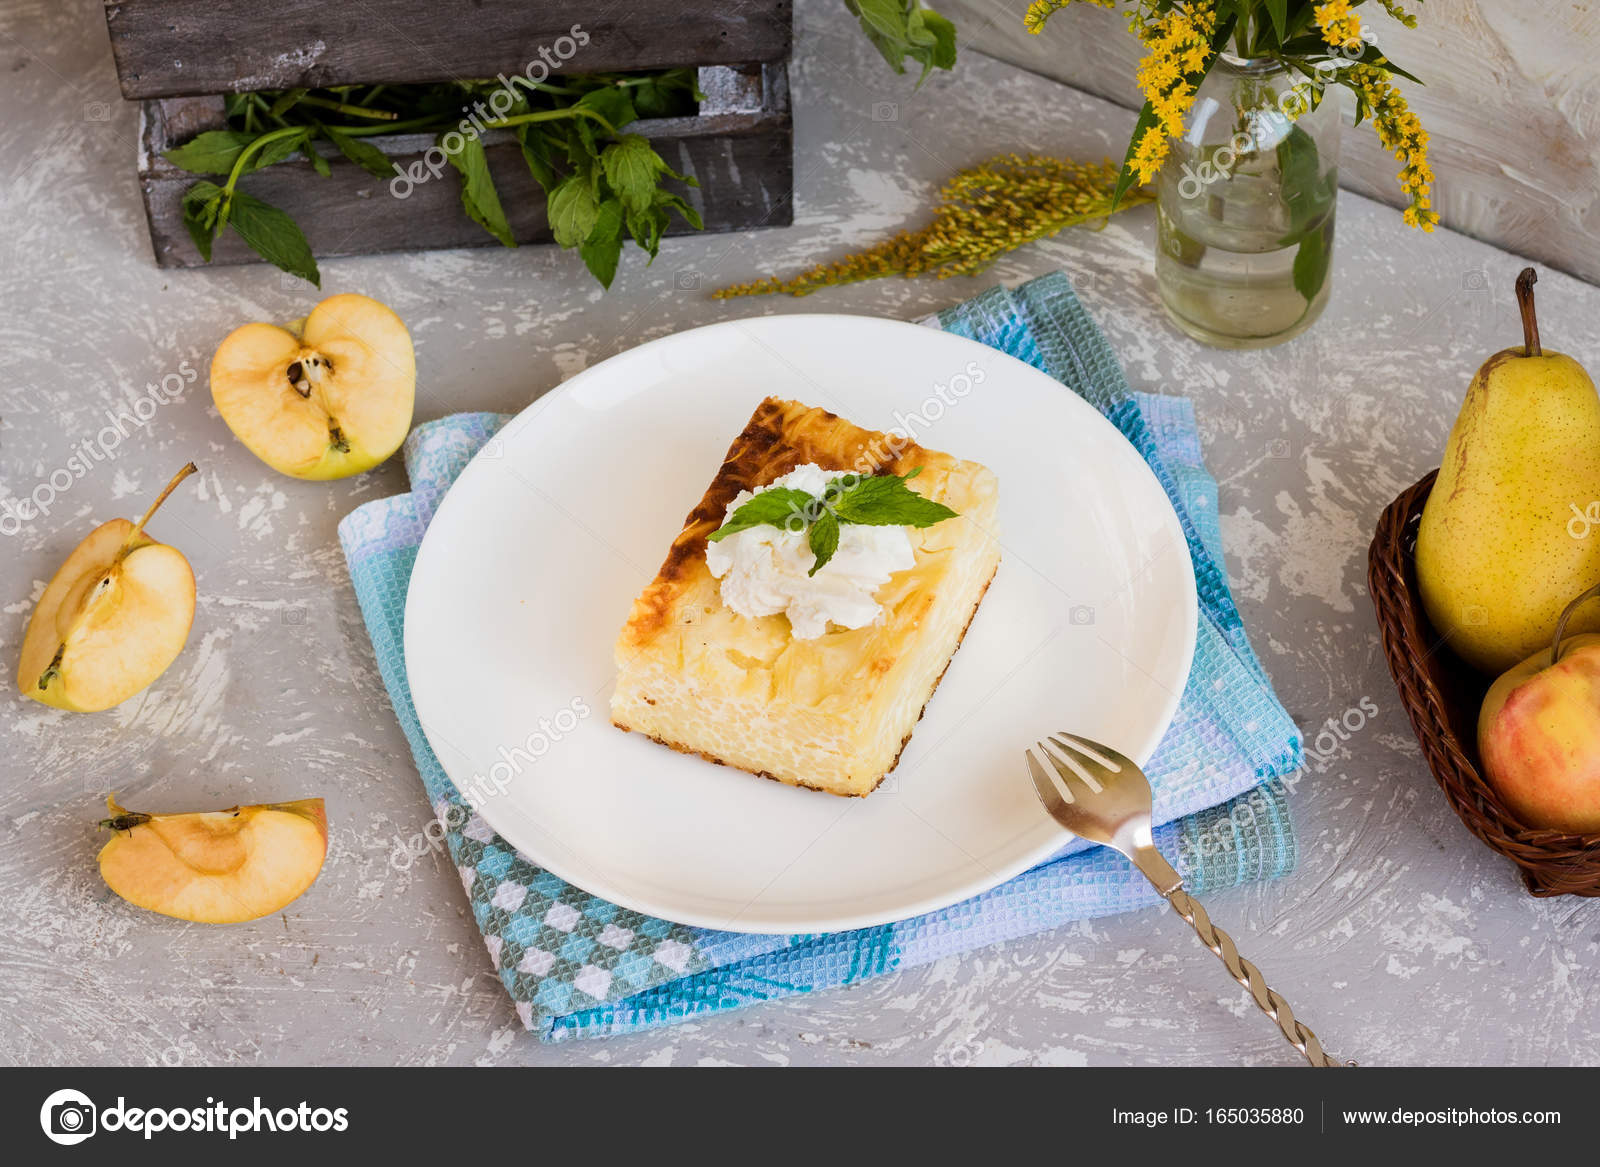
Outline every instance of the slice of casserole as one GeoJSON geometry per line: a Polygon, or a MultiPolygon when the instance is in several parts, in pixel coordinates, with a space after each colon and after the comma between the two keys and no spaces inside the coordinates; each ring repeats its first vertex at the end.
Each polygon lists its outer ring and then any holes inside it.
{"type": "Polygon", "coordinates": [[[893,767],[972,619],[998,564],[997,481],[989,469],[888,434],[866,430],[819,408],[767,397],[729,449],[726,460],[673,544],[659,573],[636,600],[614,648],[619,677],[610,708],[615,726],[644,734],[674,749],[791,784],[853,797],[871,793],[893,767]],[[853,629],[826,623],[820,635],[800,636],[786,614],[743,616],[726,605],[707,561],[708,536],[722,526],[735,499],[806,466],[847,474],[914,476],[910,489],[955,511],[957,516],[920,528],[906,527],[914,565],[892,573],[872,595],[881,609],[874,622],[853,629]]]}

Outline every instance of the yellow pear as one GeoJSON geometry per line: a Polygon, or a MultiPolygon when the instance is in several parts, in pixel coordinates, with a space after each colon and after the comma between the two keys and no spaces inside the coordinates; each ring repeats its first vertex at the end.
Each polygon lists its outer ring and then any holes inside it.
{"type": "Polygon", "coordinates": [[[411,425],[415,392],[415,361],[411,336],[400,318],[384,304],[359,294],[340,294],[322,301],[305,319],[283,327],[264,323],[245,324],[224,338],[212,361],[210,377],[214,403],[231,431],[264,462],[283,473],[303,479],[336,479],[359,473],[380,463],[400,447],[411,425]]]}
{"type": "Polygon", "coordinates": [[[314,883],[324,863],[327,846],[327,821],[321,797],[286,803],[235,807],[220,811],[154,815],[130,812],[118,805],[114,795],[107,799],[111,817],[100,824],[115,832],[97,856],[102,875],[110,889],[133,905],[180,919],[203,923],[243,922],[276,912],[293,902],[314,883]]]}
{"type": "Polygon", "coordinates": [[[183,553],[146,535],[144,526],[172,491],[197,468],[191,462],[177,474],[137,523],[115,518],[95,529],[73,551],[48,584],[32,616],[24,638],[17,679],[22,694],[64,710],[90,712],[111,708],[144,689],[161,675],[181,651],[193,622],[196,596],[194,574],[183,553]]]}
{"type": "MultiPolygon", "coordinates": [[[[1600,524],[1590,531],[1590,520],[1600,514],[1600,396],[1582,366],[1570,357],[1541,349],[1533,299],[1534,269],[1521,272],[1516,284],[1525,344],[1493,354],[1476,373],[1447,444],[1440,469],[1420,520],[1415,553],[1416,574],[1426,614],[1452,651],[1483,673],[1500,674],[1550,643],[1557,620],[1571,597],[1600,580],[1600,524]]],[[[1600,630],[1600,616],[1592,611],[1572,623],[1574,632],[1600,630]]]]}

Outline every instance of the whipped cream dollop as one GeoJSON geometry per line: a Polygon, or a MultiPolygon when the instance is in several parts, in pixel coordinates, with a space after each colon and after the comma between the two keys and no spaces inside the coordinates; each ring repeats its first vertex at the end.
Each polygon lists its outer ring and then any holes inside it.
{"type": "MultiPolygon", "coordinates": [[[[791,531],[768,525],[751,527],[707,545],[707,566],[719,582],[723,604],[749,618],[786,613],[795,639],[816,639],[832,624],[853,630],[874,623],[882,613],[874,595],[894,573],[916,566],[911,542],[905,527],[843,524],[837,553],[813,575],[807,575],[815,561],[805,530],[791,531]]],[[[815,464],[803,464],[756,492],[742,491],[728,506],[724,522],[757,493],[776,488],[794,488],[819,498],[826,484],[843,472],[825,470],[815,464]]]]}

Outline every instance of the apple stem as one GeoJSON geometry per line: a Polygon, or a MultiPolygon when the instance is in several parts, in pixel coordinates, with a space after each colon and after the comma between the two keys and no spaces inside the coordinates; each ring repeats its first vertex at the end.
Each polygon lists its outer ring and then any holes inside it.
{"type": "Polygon", "coordinates": [[[189,462],[170,481],[140,519],[135,523],[130,536],[130,540],[142,533],[144,527],[157,510],[186,478],[198,471],[195,463],[189,462]]]}
{"type": "Polygon", "coordinates": [[[60,675],[60,667],[62,663],[66,645],[62,644],[58,649],[51,661],[39,678],[38,687],[40,691],[48,690],[50,682],[56,677],[60,675]]]}
{"type": "Polygon", "coordinates": [[[1568,604],[1559,617],[1552,642],[1551,665],[1557,664],[1559,660],[1561,644],[1569,618],[1577,607],[1587,600],[1600,597],[1600,583],[1581,593],[1568,604]]]}
{"type": "Polygon", "coordinates": [[[1535,268],[1527,267],[1517,277],[1515,287],[1523,326],[1525,343],[1525,356],[1536,357],[1542,355],[1535,309],[1533,286],[1537,279],[1535,268]]]}

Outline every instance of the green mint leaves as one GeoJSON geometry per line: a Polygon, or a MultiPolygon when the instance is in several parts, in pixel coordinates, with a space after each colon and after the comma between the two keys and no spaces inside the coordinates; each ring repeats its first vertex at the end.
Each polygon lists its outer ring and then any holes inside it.
{"type": "Polygon", "coordinates": [[[956,516],[956,512],[911,490],[906,484],[921,473],[922,468],[918,467],[905,477],[885,476],[864,477],[852,475],[829,484],[829,489],[840,484],[843,488],[832,505],[834,512],[841,521],[866,525],[895,525],[922,528],[956,516]]]}
{"type": "Polygon", "coordinates": [[[256,134],[228,130],[204,132],[183,146],[164,153],[168,161],[192,173],[228,176],[223,186],[206,180],[189,186],[182,203],[184,224],[203,259],[210,263],[214,239],[230,225],[246,244],[271,263],[320,287],[320,274],[309,244],[289,214],[235,187],[243,175],[284,160],[299,152],[318,159],[310,145],[316,126],[285,126],[256,134]]]}
{"type": "Polygon", "coordinates": [[[796,534],[805,531],[815,560],[807,575],[813,576],[835,555],[841,538],[841,524],[926,528],[958,515],[954,510],[912,491],[907,483],[921,473],[921,466],[904,476],[846,474],[828,481],[820,497],[790,487],[760,491],[730,515],[724,525],[707,536],[712,543],[756,526],[773,526],[796,534]]]}
{"type": "Polygon", "coordinates": [[[540,85],[477,81],[429,85],[346,86],[232,94],[225,99],[228,129],[208,131],[163,156],[190,174],[222,177],[190,185],[183,202],[184,223],[203,259],[210,262],[214,240],[230,226],[264,259],[315,284],[320,277],[306,239],[288,214],[239,189],[240,178],[300,154],[324,178],[341,156],[379,181],[423,182],[417,162],[406,172],[368,139],[375,135],[428,132],[436,137],[427,171],[436,180],[447,165],[457,173],[463,212],[502,245],[515,247],[510,204],[502,204],[482,134],[509,130],[542,194],[556,243],[577,253],[602,286],[610,288],[629,238],[653,260],[674,215],[699,231],[702,217],[678,190],[698,185],[692,177],[676,173],[642,134],[621,132],[640,118],[693,116],[700,100],[695,70],[679,68],[646,75],[600,74],[565,76],[540,85]],[[332,146],[319,153],[318,139],[332,146]]]}
{"type": "Polygon", "coordinates": [[[302,232],[287,213],[240,190],[233,192],[228,222],[248,245],[265,259],[283,270],[320,286],[320,275],[310,247],[302,232]]]}
{"type": "Polygon", "coordinates": [[[794,488],[773,488],[757,493],[734,513],[723,526],[709,535],[708,539],[714,542],[753,527],[765,525],[779,527],[793,533],[806,530],[812,522],[811,511],[820,505],[819,500],[809,493],[794,488]]]}
{"type": "Polygon", "coordinates": [[[808,536],[808,544],[814,556],[814,563],[808,572],[808,577],[813,575],[833,557],[839,545],[841,533],[839,523],[834,514],[824,509],[812,524],[808,536]]]}
{"type": "Polygon", "coordinates": [[[920,0],[845,0],[845,7],[860,20],[861,29],[896,73],[905,73],[904,59],[908,57],[922,66],[919,87],[934,68],[953,69],[957,51],[955,27],[947,18],[921,5],[920,0]]]}

